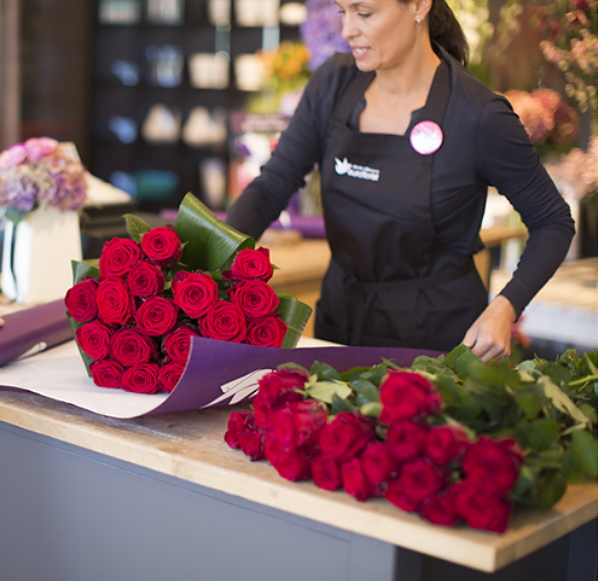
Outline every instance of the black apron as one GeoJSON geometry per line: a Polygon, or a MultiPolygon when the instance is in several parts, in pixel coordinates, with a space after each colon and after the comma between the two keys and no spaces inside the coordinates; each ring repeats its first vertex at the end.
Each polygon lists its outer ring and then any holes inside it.
{"type": "Polygon", "coordinates": [[[343,344],[373,346],[392,346],[448,351],[461,342],[465,332],[487,305],[487,292],[475,268],[472,257],[460,255],[443,245],[436,233],[432,219],[430,197],[434,154],[424,155],[415,151],[410,144],[409,134],[416,122],[415,117],[433,121],[441,126],[450,93],[449,67],[444,62],[437,70],[426,105],[412,119],[405,135],[362,133],[348,128],[348,119],[373,77],[373,73],[358,73],[347,89],[333,112],[327,127],[325,154],[320,167],[323,210],[332,259],[322,285],[322,294],[317,306],[315,330],[316,337],[343,344]]]}

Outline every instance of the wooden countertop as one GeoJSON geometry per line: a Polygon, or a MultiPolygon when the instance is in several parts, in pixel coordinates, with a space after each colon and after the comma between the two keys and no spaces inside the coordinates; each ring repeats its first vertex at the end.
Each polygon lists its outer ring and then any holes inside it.
{"type": "Polygon", "coordinates": [[[343,492],[330,492],[319,489],[312,482],[292,483],[281,478],[267,462],[250,462],[240,451],[229,448],[222,439],[231,408],[216,408],[123,420],[112,419],[27,392],[0,391],[0,421],[130,463],[261,504],[436,557],[484,571],[491,572],[520,558],[551,542],[596,517],[596,490],[593,484],[570,486],[564,498],[550,511],[522,511],[515,516],[507,533],[500,535],[461,528],[450,529],[431,525],[414,515],[403,512],[382,499],[358,502],[343,492]]]}

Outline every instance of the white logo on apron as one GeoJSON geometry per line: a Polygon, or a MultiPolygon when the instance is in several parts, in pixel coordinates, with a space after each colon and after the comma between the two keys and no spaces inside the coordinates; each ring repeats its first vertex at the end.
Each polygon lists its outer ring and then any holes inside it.
{"type": "Polygon", "coordinates": [[[346,176],[377,182],[380,175],[380,170],[368,167],[350,163],[346,157],[342,160],[335,157],[335,170],[338,175],[348,175],[346,176]]]}

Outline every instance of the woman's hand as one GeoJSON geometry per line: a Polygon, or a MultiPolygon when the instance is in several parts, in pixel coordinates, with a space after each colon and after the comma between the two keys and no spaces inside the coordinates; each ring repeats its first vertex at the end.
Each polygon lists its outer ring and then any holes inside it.
{"type": "Polygon", "coordinates": [[[511,327],[516,319],[516,313],[510,301],[502,295],[498,295],[486,308],[469,329],[462,342],[466,346],[470,347],[473,353],[479,356],[485,364],[492,359],[498,360],[503,357],[509,356],[511,351],[511,327]]]}

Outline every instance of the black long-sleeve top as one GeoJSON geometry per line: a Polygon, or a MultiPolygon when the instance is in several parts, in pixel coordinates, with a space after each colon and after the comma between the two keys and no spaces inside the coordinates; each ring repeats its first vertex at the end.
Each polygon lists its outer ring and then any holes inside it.
{"type": "MultiPolygon", "coordinates": [[[[431,206],[433,222],[438,236],[444,245],[463,255],[472,255],[481,249],[479,232],[484,211],[488,186],[495,186],[501,195],[505,195],[519,213],[529,232],[527,244],[513,277],[501,292],[513,305],[518,315],[553,274],[565,257],[574,233],[574,225],[569,208],[545,170],[523,126],[506,99],[492,92],[444,51],[439,53],[450,70],[450,95],[443,125],[444,143],[435,154],[432,177],[431,206]]],[[[261,173],[245,190],[229,211],[227,222],[240,231],[258,238],[287,205],[291,195],[304,185],[304,176],[322,159],[327,122],[340,97],[353,77],[361,74],[350,54],[336,54],[318,69],[308,84],[298,107],[270,160],[262,168],[261,173]]],[[[414,123],[419,122],[420,109],[413,112],[414,123]]]]}

